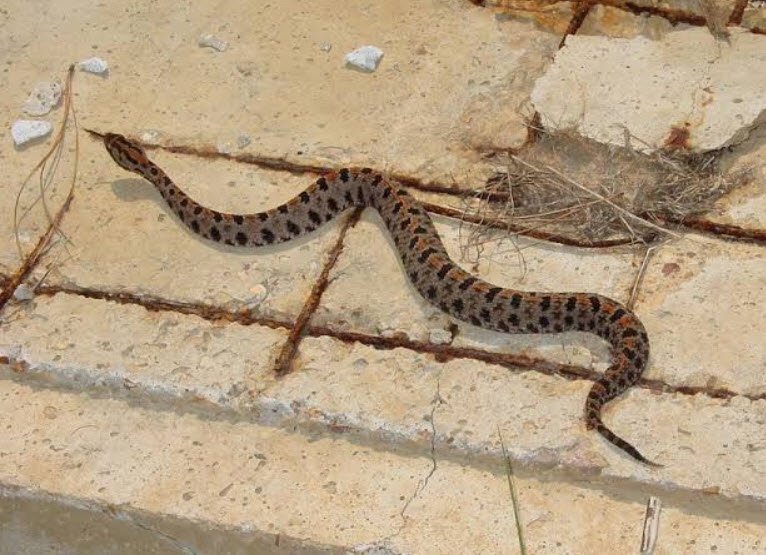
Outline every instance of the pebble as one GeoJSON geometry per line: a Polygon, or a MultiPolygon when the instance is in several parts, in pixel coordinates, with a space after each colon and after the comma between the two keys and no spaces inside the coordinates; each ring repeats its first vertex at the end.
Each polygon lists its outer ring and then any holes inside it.
{"type": "Polygon", "coordinates": [[[212,48],[217,51],[221,52],[225,51],[228,47],[228,43],[218,38],[211,34],[204,34],[199,36],[198,41],[198,45],[202,47],[208,47],[212,48]]]}
{"type": "Polygon", "coordinates": [[[376,70],[380,60],[383,56],[383,51],[377,47],[365,45],[345,55],[345,60],[346,64],[363,71],[372,72],[376,70]]]}
{"type": "Polygon", "coordinates": [[[13,140],[16,146],[20,146],[41,137],[48,135],[52,130],[52,125],[50,122],[38,120],[18,120],[13,123],[11,131],[13,140]]]}
{"type": "Polygon", "coordinates": [[[61,83],[55,82],[40,82],[36,84],[22,108],[24,113],[31,116],[41,116],[49,113],[58,103],[60,99],[62,91],[61,83]]]}
{"type": "Polygon", "coordinates": [[[237,146],[241,149],[242,149],[248,146],[251,142],[252,141],[250,137],[246,134],[240,134],[237,138],[237,146]]]}
{"type": "Polygon", "coordinates": [[[96,57],[91,57],[91,58],[78,62],[78,67],[83,71],[95,74],[105,74],[108,70],[108,63],[104,60],[100,58],[96,57]]]}
{"type": "Polygon", "coordinates": [[[20,284],[15,290],[13,294],[14,298],[18,301],[29,301],[34,299],[35,295],[33,290],[26,284],[20,284]]]}
{"type": "Polygon", "coordinates": [[[429,332],[429,342],[433,344],[449,344],[453,341],[452,333],[448,330],[441,328],[436,329],[431,329],[429,332]]]}
{"type": "Polygon", "coordinates": [[[162,134],[159,130],[153,129],[144,129],[140,131],[139,136],[142,142],[147,143],[153,143],[155,144],[159,142],[162,134]]]}

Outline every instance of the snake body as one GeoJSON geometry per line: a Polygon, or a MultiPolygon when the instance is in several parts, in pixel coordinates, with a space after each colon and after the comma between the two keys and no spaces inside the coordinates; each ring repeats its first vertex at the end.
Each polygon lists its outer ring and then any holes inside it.
{"type": "Polygon", "coordinates": [[[592,333],[611,344],[611,364],[602,377],[593,384],[585,403],[585,427],[595,430],[614,445],[642,463],[659,466],[646,458],[633,446],[612,432],[601,420],[601,408],[636,383],[646,368],[649,356],[649,340],[643,324],[631,311],[617,301],[598,294],[520,291],[496,286],[468,273],[451,260],[429,216],[420,203],[394,182],[369,169],[342,169],[319,178],[305,190],[284,204],[263,212],[248,214],[223,213],[201,205],[188,196],[149,158],[141,147],[121,135],[110,133],[102,136],[109,155],[124,169],[139,174],[154,185],[172,212],[192,231],[208,240],[233,246],[254,247],[282,243],[311,232],[351,207],[370,207],[378,211],[392,238],[411,283],[426,300],[453,317],[480,327],[507,333],[558,333],[573,330],[592,333]]]}

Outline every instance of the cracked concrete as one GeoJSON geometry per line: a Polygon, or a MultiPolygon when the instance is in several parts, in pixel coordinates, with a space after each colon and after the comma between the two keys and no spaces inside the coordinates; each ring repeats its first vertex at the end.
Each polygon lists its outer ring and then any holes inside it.
{"type": "MultiPolygon", "coordinates": [[[[407,280],[377,216],[369,210],[347,231],[338,221],[283,247],[246,252],[207,244],[181,228],[148,184],[115,168],[100,145],[83,140],[75,200],[60,228],[71,242],[58,241],[33,271],[29,285],[46,280],[34,297],[0,306],[0,411],[7,416],[0,449],[0,553],[463,553],[516,553],[518,546],[498,430],[514,462],[529,552],[604,553],[637,551],[647,495],[659,495],[664,503],[658,553],[761,552],[766,538],[763,357],[763,244],[679,230],[682,237],[654,246],[635,305],[653,340],[649,380],[608,406],[604,416],[610,426],[667,466],[659,471],[640,467],[584,428],[581,418],[584,395],[609,358],[601,341],[579,335],[510,337],[454,322],[420,299],[407,280]],[[274,362],[294,340],[288,375],[276,376],[274,362]]],[[[525,148],[538,83],[559,72],[597,76],[577,48],[599,43],[608,57],[637,43],[650,52],[694,40],[720,48],[711,69],[696,50],[664,59],[677,79],[669,87],[699,88],[699,73],[742,67],[751,82],[759,73],[762,36],[730,26],[730,43],[711,41],[693,1],[653,8],[644,16],[606,5],[589,10],[578,29],[566,2],[526,17],[493,13],[461,0],[340,5],[336,2],[254,4],[226,1],[173,6],[107,3],[90,9],[64,2],[36,6],[14,1],[0,12],[0,46],[7,55],[1,78],[0,119],[8,127],[33,83],[57,75],[72,61],[96,54],[108,59],[112,72],[104,79],[77,73],[75,84],[79,121],[100,131],[119,131],[190,151],[151,150],[151,156],[196,199],[223,210],[248,211],[276,205],[301,191],[312,178],[285,169],[368,164],[406,178],[430,203],[455,208],[498,167],[497,151],[525,148]],[[375,74],[360,74],[343,68],[342,54],[365,43],[379,44],[386,54],[375,74]],[[236,153],[285,163],[269,168],[198,154],[226,141],[236,153]],[[196,47],[200,33],[215,33],[231,44],[225,53],[196,47]],[[566,28],[576,32],[550,62],[566,28]],[[253,140],[239,149],[233,146],[241,133],[253,140]]],[[[480,257],[464,246],[471,227],[453,218],[435,218],[450,253],[471,271],[508,287],[597,291],[627,302],[644,255],[642,246],[583,249],[523,237],[488,241],[480,257]]],[[[722,198],[708,217],[719,222],[762,230],[764,134],[757,127],[759,90],[727,109],[718,95],[702,107],[717,115],[688,135],[693,148],[715,143],[713,131],[732,144],[722,161],[729,170],[755,165],[752,183],[722,198]],[[730,141],[737,113],[751,133],[744,142],[730,141]]],[[[12,214],[16,187],[39,158],[45,144],[17,151],[0,146],[9,178],[0,187],[0,212],[12,214]]],[[[32,186],[22,196],[21,245],[28,253],[49,222],[32,186]]],[[[11,218],[0,218],[0,286],[19,269],[11,218]]],[[[582,120],[609,131],[615,111],[590,102],[582,120]]],[[[50,207],[59,206],[74,153],[68,142],[50,207]]],[[[669,112],[646,105],[642,116],[650,129],[667,129],[669,112]]],[[[657,60],[645,66],[631,94],[650,94],[647,74],[664,69],[657,60]]],[[[557,85],[549,93],[572,102],[573,91],[557,85]]],[[[748,7],[742,21],[756,20],[748,7]]]]}
{"type": "Polygon", "coordinates": [[[436,428],[435,419],[436,409],[445,401],[441,398],[440,389],[440,379],[437,375],[436,382],[436,392],[432,402],[433,406],[429,417],[429,421],[431,425],[430,456],[432,465],[426,476],[419,481],[413,494],[407,501],[400,512],[402,519],[402,527],[393,537],[400,535],[406,525],[407,521],[406,513],[409,506],[428,486],[429,481],[437,471],[438,467],[438,463],[436,455],[436,447],[438,434],[436,428]]]}
{"type": "Polygon", "coordinates": [[[718,41],[706,29],[698,28],[670,33],[657,42],[643,38],[628,39],[582,36],[568,37],[565,47],[557,53],[554,63],[537,82],[531,97],[545,127],[553,129],[570,129],[601,142],[648,152],[663,148],[683,149],[698,152],[714,150],[743,142],[750,132],[762,124],[766,107],[766,78],[759,72],[753,73],[752,68],[764,65],[762,37],[740,29],[732,30],[729,43],[718,41]],[[562,89],[569,90],[569,95],[560,95],[562,89]]]}

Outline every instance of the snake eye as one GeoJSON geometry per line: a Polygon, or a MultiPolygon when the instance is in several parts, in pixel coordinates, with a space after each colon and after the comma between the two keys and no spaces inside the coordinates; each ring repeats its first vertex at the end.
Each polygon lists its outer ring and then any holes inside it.
{"type": "Polygon", "coordinates": [[[143,148],[128,139],[120,134],[109,133],[104,136],[104,143],[110,155],[117,164],[129,171],[138,171],[149,161],[143,148]]]}

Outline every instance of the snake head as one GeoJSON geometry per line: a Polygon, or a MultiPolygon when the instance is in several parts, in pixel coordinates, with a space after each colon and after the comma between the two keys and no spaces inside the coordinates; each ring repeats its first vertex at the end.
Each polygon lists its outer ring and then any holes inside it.
{"type": "Polygon", "coordinates": [[[106,133],[103,138],[105,146],[110,155],[117,164],[126,170],[142,174],[144,170],[150,163],[143,148],[128,139],[122,135],[113,133],[106,133]]]}

